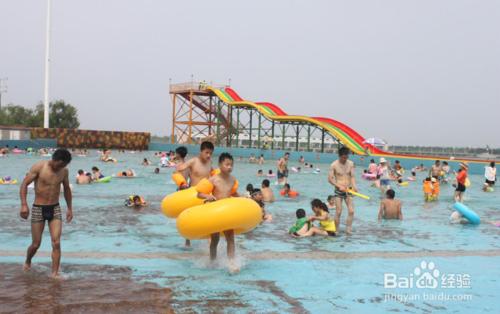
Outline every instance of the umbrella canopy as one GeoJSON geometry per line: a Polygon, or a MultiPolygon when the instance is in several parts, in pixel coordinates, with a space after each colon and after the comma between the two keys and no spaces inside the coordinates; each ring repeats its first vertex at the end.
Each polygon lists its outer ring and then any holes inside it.
{"type": "Polygon", "coordinates": [[[376,146],[383,146],[387,145],[387,142],[385,140],[378,138],[368,138],[362,143],[370,144],[376,146]]]}

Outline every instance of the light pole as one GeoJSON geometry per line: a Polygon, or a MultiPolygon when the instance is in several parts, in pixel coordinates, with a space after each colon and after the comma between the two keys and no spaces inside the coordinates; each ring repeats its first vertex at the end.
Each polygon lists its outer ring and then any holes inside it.
{"type": "Polygon", "coordinates": [[[8,78],[6,77],[4,78],[0,78],[0,109],[1,111],[2,103],[1,98],[3,93],[7,93],[7,86],[4,82],[8,80],[8,78]]]}
{"type": "Polygon", "coordinates": [[[46,40],[45,63],[45,76],[44,97],[44,128],[49,128],[49,77],[50,71],[50,16],[51,0],[47,0],[47,5],[46,36],[46,40]]]}

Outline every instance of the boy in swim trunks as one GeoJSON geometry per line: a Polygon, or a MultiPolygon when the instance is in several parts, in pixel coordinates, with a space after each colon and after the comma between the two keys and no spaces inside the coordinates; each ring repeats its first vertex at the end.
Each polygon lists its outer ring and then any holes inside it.
{"type": "MultiPolygon", "coordinates": [[[[231,197],[237,197],[238,182],[235,177],[231,175],[233,167],[233,157],[228,153],[222,153],[219,157],[219,165],[220,173],[204,180],[197,188],[198,192],[198,197],[210,201],[220,200],[231,197]],[[207,184],[212,192],[208,193],[203,187],[203,192],[200,186],[206,184],[207,184]]],[[[226,230],[223,231],[227,244],[227,253],[229,261],[229,269],[231,273],[238,272],[239,270],[235,263],[235,249],[234,230],[226,230]]],[[[220,232],[211,235],[210,248],[210,258],[213,262],[217,256],[217,248],[220,237],[220,232]]]]}
{"type": "MultiPolygon", "coordinates": [[[[186,183],[189,178],[189,169],[186,169],[182,171],[179,171],[179,169],[185,162],[185,158],[188,152],[187,148],[183,146],[179,146],[181,147],[176,148],[175,153],[176,168],[176,172],[180,173],[186,180],[186,183]]],[[[180,191],[189,187],[188,183],[185,184],[178,187],[180,191]]]]}
{"type": "MultiPolygon", "coordinates": [[[[189,185],[183,188],[187,188],[190,186],[196,186],[200,181],[204,179],[208,179],[212,170],[211,158],[214,150],[214,145],[210,142],[206,141],[201,143],[200,147],[200,151],[199,155],[191,159],[186,162],[182,162],[176,167],[176,171],[184,175],[186,179],[189,178],[189,185]]],[[[184,150],[179,147],[176,151],[176,154],[179,154],[179,158],[183,158],[182,155],[186,156],[187,152],[187,148],[185,151],[186,154],[184,154],[184,150]],[[180,153],[177,153],[178,149],[180,153]]],[[[190,240],[186,239],[185,246],[190,248],[190,240]]]]}
{"type": "Polygon", "coordinates": [[[27,188],[30,183],[34,182],[35,188],[35,198],[31,214],[31,224],[32,242],[27,251],[26,260],[23,267],[25,271],[30,270],[32,258],[36,253],[41,244],[42,236],[46,220],[48,222],[52,245],[52,278],[58,278],[61,253],[60,242],[62,227],[62,215],[59,200],[61,185],[62,184],[64,191],[64,196],[67,206],[66,220],[69,224],[73,218],[72,205],[72,195],[69,182],[67,165],[71,162],[71,154],[65,149],[57,149],[52,156],[52,160],[48,161],[41,161],[33,165],[29,172],[22,182],[20,189],[21,208],[20,215],[23,219],[27,219],[30,212],[27,202],[27,188]]]}
{"type": "Polygon", "coordinates": [[[402,204],[400,200],[395,200],[395,191],[391,189],[386,191],[386,199],[381,201],[378,216],[378,220],[385,219],[396,219],[403,220],[402,209],[402,204]]]}
{"type": "Polygon", "coordinates": [[[348,194],[347,190],[351,188],[352,190],[357,191],[354,169],[354,163],[348,159],[350,151],[347,147],[343,147],[338,150],[339,159],[333,162],[330,167],[328,178],[329,183],[335,187],[335,191],[334,195],[336,199],[336,210],[335,219],[336,229],[339,229],[340,218],[342,211],[342,202],[344,201],[348,209],[348,215],[346,223],[346,234],[352,234],[352,223],[354,215],[354,208],[352,196],[348,194]]]}

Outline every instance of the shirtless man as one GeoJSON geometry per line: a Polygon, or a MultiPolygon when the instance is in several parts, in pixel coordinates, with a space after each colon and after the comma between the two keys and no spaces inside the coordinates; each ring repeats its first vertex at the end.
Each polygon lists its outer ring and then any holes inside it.
{"type": "Polygon", "coordinates": [[[442,168],[440,162],[440,160],[436,160],[434,165],[431,167],[430,174],[431,177],[435,177],[436,179],[440,177],[441,175],[442,168]]]}
{"type": "Polygon", "coordinates": [[[263,196],[263,201],[271,203],[275,201],[275,197],[273,192],[271,188],[270,187],[270,181],[267,179],[266,179],[262,181],[261,188],[261,192],[263,196]]]}
{"type": "Polygon", "coordinates": [[[54,152],[50,161],[41,161],[32,166],[29,172],[22,182],[20,189],[21,208],[20,215],[23,219],[27,219],[29,215],[30,210],[27,203],[27,186],[34,181],[35,185],[35,199],[32,207],[31,220],[32,242],[27,251],[27,255],[24,267],[25,272],[30,269],[32,259],[40,246],[43,232],[45,225],[45,220],[48,221],[52,244],[52,277],[57,279],[58,275],[61,255],[60,242],[62,227],[62,216],[59,204],[60,189],[62,183],[64,190],[64,196],[68,209],[66,215],[66,220],[69,224],[73,218],[72,205],[72,195],[69,183],[67,166],[71,160],[71,154],[65,149],[59,149],[54,152]]]}
{"type": "Polygon", "coordinates": [[[289,182],[287,182],[288,174],[288,169],[287,167],[290,154],[287,151],[283,157],[278,160],[277,167],[278,168],[277,173],[278,183],[281,184],[285,184],[289,182]]]}
{"type": "Polygon", "coordinates": [[[329,183],[335,187],[335,195],[334,193],[336,210],[335,219],[336,229],[339,230],[340,217],[342,212],[342,201],[345,202],[348,209],[348,215],[346,223],[346,233],[351,235],[352,229],[352,224],[354,213],[354,209],[352,196],[346,192],[351,188],[352,190],[357,191],[354,170],[354,163],[348,159],[350,151],[347,147],[343,147],[338,150],[339,159],[333,162],[330,167],[328,179],[329,183]]]}
{"type": "Polygon", "coordinates": [[[187,188],[190,186],[187,184],[187,180],[189,179],[189,168],[186,169],[182,171],[177,170],[185,163],[185,158],[187,155],[188,151],[186,147],[185,146],[181,146],[177,148],[176,147],[175,153],[176,171],[177,172],[179,173],[186,179],[186,184],[179,186],[179,190],[182,190],[187,188]]]}
{"type": "MultiPolygon", "coordinates": [[[[233,167],[233,157],[228,153],[222,153],[219,157],[219,165],[220,173],[211,177],[199,186],[197,187],[198,197],[210,201],[214,201],[232,197],[237,197],[238,182],[235,177],[231,175],[233,167]]],[[[236,272],[239,270],[234,263],[235,251],[234,230],[227,230],[223,232],[227,243],[227,253],[229,261],[229,268],[230,272],[236,272]]],[[[221,234],[219,232],[211,234],[210,249],[210,258],[212,261],[216,259],[217,253],[217,248],[221,234]]]]}
{"type": "MultiPolygon", "coordinates": [[[[201,143],[200,148],[200,152],[198,156],[191,159],[186,162],[180,164],[176,167],[176,171],[184,175],[186,171],[189,176],[189,186],[196,186],[201,180],[209,178],[212,170],[211,159],[214,149],[214,145],[210,142],[206,141],[201,143]]],[[[185,246],[188,247],[191,245],[190,240],[186,239],[185,246]]]]}
{"type": "Polygon", "coordinates": [[[381,201],[378,216],[378,220],[385,219],[396,219],[403,220],[402,209],[402,204],[400,200],[395,200],[395,191],[391,189],[386,191],[386,199],[381,201]]]}
{"type": "Polygon", "coordinates": [[[90,184],[91,182],[91,177],[86,175],[86,173],[81,169],[79,170],[78,171],[78,175],[76,179],[76,183],[79,184],[90,184]]]}

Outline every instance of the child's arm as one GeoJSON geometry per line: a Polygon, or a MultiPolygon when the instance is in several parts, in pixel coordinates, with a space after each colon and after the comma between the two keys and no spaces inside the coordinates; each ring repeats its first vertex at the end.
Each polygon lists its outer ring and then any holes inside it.
{"type": "Polygon", "coordinates": [[[186,162],[181,163],[176,166],[176,170],[177,172],[181,172],[191,168],[194,163],[194,159],[195,158],[191,159],[186,162]]]}

